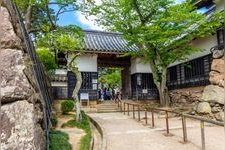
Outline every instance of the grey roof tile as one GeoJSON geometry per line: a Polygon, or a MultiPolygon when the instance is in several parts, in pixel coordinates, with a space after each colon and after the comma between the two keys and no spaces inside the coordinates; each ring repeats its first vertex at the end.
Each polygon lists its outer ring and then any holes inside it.
{"type": "Polygon", "coordinates": [[[120,33],[106,32],[102,31],[88,30],[84,30],[84,40],[85,50],[96,52],[111,52],[122,53],[134,51],[136,51],[139,49],[135,46],[127,46],[127,42],[126,40],[122,38],[122,34],[120,33]]]}

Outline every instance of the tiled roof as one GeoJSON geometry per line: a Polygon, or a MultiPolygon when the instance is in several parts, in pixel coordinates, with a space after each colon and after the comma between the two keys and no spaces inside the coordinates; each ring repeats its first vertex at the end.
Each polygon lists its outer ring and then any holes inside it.
{"type": "Polygon", "coordinates": [[[122,34],[118,33],[108,32],[100,31],[88,30],[84,30],[84,34],[85,38],[84,37],[85,45],[85,50],[98,53],[103,53],[107,52],[116,53],[122,53],[136,51],[139,49],[135,46],[127,46],[127,41],[122,38],[122,34]]]}

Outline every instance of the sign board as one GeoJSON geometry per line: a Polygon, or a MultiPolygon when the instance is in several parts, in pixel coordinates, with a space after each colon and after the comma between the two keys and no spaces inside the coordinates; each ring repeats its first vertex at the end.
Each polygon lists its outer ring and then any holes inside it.
{"type": "Polygon", "coordinates": [[[89,100],[89,93],[80,93],[80,100],[89,100]]]}
{"type": "Polygon", "coordinates": [[[93,83],[97,84],[97,79],[92,79],[92,83],[95,84],[93,83]]]}
{"type": "Polygon", "coordinates": [[[147,94],[148,92],[148,90],[146,89],[142,89],[142,93],[144,94],[147,94]]]}

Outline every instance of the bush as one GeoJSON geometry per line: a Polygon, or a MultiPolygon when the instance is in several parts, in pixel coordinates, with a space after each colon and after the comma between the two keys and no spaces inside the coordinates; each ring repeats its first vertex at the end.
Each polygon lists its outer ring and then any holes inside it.
{"type": "Polygon", "coordinates": [[[36,51],[39,58],[42,63],[47,71],[55,70],[57,68],[57,64],[56,64],[54,55],[47,49],[45,48],[40,48],[36,51]]]}
{"type": "Polygon", "coordinates": [[[53,131],[55,130],[49,132],[49,143],[50,141],[49,148],[51,150],[72,150],[72,147],[70,143],[68,142],[69,138],[67,134],[63,132],[59,131],[53,131]]]}
{"type": "Polygon", "coordinates": [[[55,128],[57,125],[58,121],[56,115],[53,115],[51,119],[52,128],[53,126],[55,128]]]}
{"type": "Polygon", "coordinates": [[[74,102],[71,100],[65,100],[67,101],[63,101],[61,104],[61,108],[62,114],[66,114],[71,111],[73,110],[74,106],[74,102]]]}

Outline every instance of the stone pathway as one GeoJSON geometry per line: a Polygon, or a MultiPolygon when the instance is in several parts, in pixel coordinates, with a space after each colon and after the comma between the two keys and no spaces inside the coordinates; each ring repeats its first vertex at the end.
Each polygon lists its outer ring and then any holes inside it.
{"type": "MultiPolygon", "coordinates": [[[[187,120],[187,125],[188,129],[187,130],[188,138],[189,142],[185,144],[181,144],[182,138],[182,129],[181,122],[180,118],[173,118],[169,119],[170,127],[170,132],[174,135],[168,138],[162,134],[165,133],[165,118],[159,118],[154,121],[156,126],[153,130],[150,125],[144,125],[144,121],[138,122],[135,120],[131,119],[131,116],[124,115],[121,113],[90,113],[89,115],[95,119],[102,127],[106,134],[107,142],[107,149],[110,150],[182,150],[201,150],[201,139],[200,126],[198,121],[187,120]]],[[[225,144],[225,140],[223,127],[214,126],[206,124],[205,132],[206,140],[206,150],[224,150],[225,144]]],[[[143,117],[143,113],[142,115],[141,119],[143,117]]],[[[147,121],[150,123],[150,120],[147,121]]]]}

